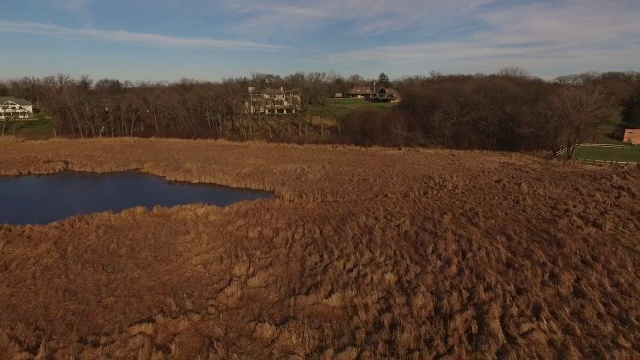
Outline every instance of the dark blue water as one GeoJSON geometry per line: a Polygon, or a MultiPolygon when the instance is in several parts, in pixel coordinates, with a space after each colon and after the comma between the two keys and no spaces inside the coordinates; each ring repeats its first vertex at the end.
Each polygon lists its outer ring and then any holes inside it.
{"type": "Polygon", "coordinates": [[[197,203],[224,206],[241,201],[273,197],[272,193],[202,184],[193,184],[167,181],[159,177],[133,172],[128,172],[101,174],[68,172],[59,174],[39,176],[0,177],[0,224],[44,224],[64,219],[74,215],[94,213],[110,210],[118,212],[128,208],[143,206],[149,208],[158,205],[167,207],[186,204],[197,203]]]}

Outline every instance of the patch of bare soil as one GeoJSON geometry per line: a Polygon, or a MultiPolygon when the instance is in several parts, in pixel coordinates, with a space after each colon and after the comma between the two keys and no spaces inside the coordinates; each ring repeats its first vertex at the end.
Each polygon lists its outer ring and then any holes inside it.
{"type": "Polygon", "coordinates": [[[225,208],[197,205],[79,216],[45,226],[0,226],[0,358],[33,359],[61,358],[104,359],[308,358],[312,359],[429,358],[639,358],[640,349],[640,172],[636,169],[600,168],[549,162],[518,154],[230,143],[205,141],[119,139],[113,140],[24,142],[0,139],[0,174],[53,173],[67,169],[98,172],[135,169],[173,179],[273,190],[278,199],[241,203],[225,208]]]}

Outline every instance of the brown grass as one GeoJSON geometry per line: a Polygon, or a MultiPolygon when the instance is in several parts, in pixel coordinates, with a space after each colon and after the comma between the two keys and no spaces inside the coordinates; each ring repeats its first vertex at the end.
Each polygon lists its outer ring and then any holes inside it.
{"type": "Polygon", "coordinates": [[[273,358],[351,359],[387,358],[410,359],[435,358],[636,358],[640,356],[640,174],[637,169],[598,168],[549,162],[524,155],[436,150],[404,150],[195,141],[122,139],[112,140],[24,142],[0,139],[0,174],[53,173],[67,169],[99,172],[134,169],[183,181],[206,182],[276,191],[277,200],[240,203],[226,208],[196,205],[80,216],[45,226],[0,226],[0,358],[162,359],[273,358]]]}

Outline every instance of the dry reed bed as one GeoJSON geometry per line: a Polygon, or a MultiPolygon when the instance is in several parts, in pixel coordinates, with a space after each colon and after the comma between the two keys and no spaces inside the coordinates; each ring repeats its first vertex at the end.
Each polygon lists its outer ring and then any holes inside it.
{"type": "Polygon", "coordinates": [[[501,357],[628,358],[640,356],[640,174],[637,170],[572,166],[515,154],[259,144],[200,141],[120,139],[114,140],[25,142],[0,140],[0,174],[49,173],[68,169],[99,172],[135,169],[177,180],[206,182],[276,191],[278,200],[241,203],[225,208],[196,205],[81,216],[45,226],[0,226],[0,351],[10,358],[202,358],[370,358],[501,357]]]}

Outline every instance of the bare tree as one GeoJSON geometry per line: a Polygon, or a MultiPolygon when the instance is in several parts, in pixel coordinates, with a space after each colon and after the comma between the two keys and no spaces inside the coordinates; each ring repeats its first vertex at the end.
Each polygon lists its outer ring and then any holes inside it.
{"type": "Polygon", "coordinates": [[[530,75],[525,69],[515,66],[506,66],[508,67],[504,67],[499,70],[498,75],[504,76],[519,77],[529,77],[530,75]]]}
{"type": "Polygon", "coordinates": [[[572,158],[576,145],[588,139],[603,122],[607,114],[611,109],[612,103],[610,99],[606,97],[602,89],[596,86],[571,86],[562,88],[559,92],[552,97],[549,104],[552,119],[557,125],[565,141],[567,158],[572,158]]]}

